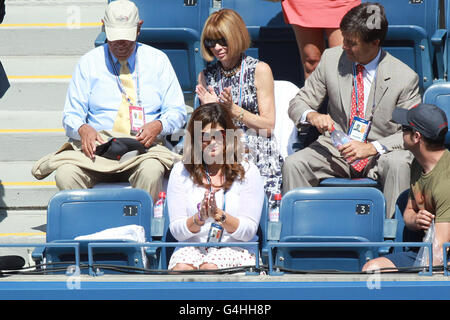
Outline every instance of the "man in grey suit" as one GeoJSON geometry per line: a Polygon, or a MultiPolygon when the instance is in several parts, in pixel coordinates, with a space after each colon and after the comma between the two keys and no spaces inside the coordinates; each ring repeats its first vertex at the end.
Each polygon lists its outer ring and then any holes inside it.
{"type": "Polygon", "coordinates": [[[374,3],[363,3],[349,11],[343,18],[340,25],[344,40],[342,47],[334,47],[325,51],[317,68],[306,81],[304,86],[290,103],[289,116],[300,129],[305,126],[314,125],[322,135],[308,147],[286,158],[283,168],[283,193],[298,187],[317,186],[322,179],[333,177],[357,178],[368,177],[378,180],[383,189],[387,204],[387,217],[393,217],[396,199],[401,192],[409,187],[411,154],[403,148],[401,127],[391,121],[394,107],[409,108],[421,102],[418,84],[418,75],[402,62],[380,48],[389,26],[382,6],[374,3]],[[330,132],[336,129],[349,133],[352,122],[357,120],[370,121],[371,125],[366,139],[361,141],[354,140],[337,148],[331,143],[330,132]],[[323,114],[316,111],[328,96],[327,114],[323,114]]]}

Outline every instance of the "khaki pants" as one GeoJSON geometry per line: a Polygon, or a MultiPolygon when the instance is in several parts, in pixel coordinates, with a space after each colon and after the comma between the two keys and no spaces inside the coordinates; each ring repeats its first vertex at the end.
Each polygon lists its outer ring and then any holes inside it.
{"type": "Polygon", "coordinates": [[[381,187],[386,200],[386,218],[392,218],[394,214],[396,201],[401,192],[402,192],[410,187],[410,167],[413,157],[411,153],[405,150],[397,150],[386,153],[372,160],[363,171],[359,173],[352,169],[330,144],[332,149],[321,144],[316,141],[306,148],[291,155],[286,158],[283,166],[283,194],[295,188],[304,187],[318,186],[321,180],[332,177],[353,178],[367,177],[378,181],[381,187]]]}
{"type": "Polygon", "coordinates": [[[76,189],[82,189],[91,188],[95,185],[102,182],[130,182],[132,187],[142,189],[149,192],[154,202],[158,199],[158,195],[162,188],[162,184],[165,172],[165,167],[156,159],[147,159],[134,168],[120,173],[103,173],[84,169],[72,164],[65,164],[61,166],[56,170],[55,175],[56,184],[59,190],[76,189]]]}

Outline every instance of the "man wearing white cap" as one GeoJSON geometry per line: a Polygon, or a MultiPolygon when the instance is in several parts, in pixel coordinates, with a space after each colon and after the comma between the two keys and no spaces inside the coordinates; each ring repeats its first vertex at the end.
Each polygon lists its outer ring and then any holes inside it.
{"type": "MultiPolygon", "coordinates": [[[[138,9],[133,2],[126,0],[117,0],[108,4],[103,21],[107,43],[92,50],[81,58],[74,72],[67,94],[63,115],[63,125],[69,138],[81,141],[81,149],[87,157],[86,161],[95,162],[96,146],[106,142],[99,131],[106,130],[116,135],[133,135],[146,148],[150,148],[155,142],[156,136],[165,136],[184,126],[186,119],[186,112],[183,94],[174,70],[167,56],[161,51],[136,41],[143,21],[139,19],[138,9]]],[[[166,169],[171,169],[162,164],[156,159],[148,159],[132,169],[125,172],[120,172],[120,176],[95,172],[73,164],[65,164],[57,169],[55,179],[59,189],[89,188],[99,182],[117,180],[122,181],[127,180],[135,187],[149,190],[150,194],[155,198],[161,186],[161,181],[166,169]]]]}

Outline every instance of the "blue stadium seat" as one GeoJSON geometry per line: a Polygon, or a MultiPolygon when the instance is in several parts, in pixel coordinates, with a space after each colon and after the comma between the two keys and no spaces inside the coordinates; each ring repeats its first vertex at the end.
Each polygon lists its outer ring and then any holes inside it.
{"type": "Polygon", "coordinates": [[[442,58],[443,62],[442,62],[444,70],[444,81],[448,81],[449,66],[450,56],[450,20],[450,0],[441,0],[444,1],[445,21],[445,25],[442,27],[445,28],[438,33],[435,38],[435,42],[440,43],[442,37],[444,39],[443,42],[444,43],[443,47],[442,58]]]}
{"type": "MultiPolygon", "coordinates": [[[[151,233],[151,227],[153,212],[152,200],[149,194],[142,189],[106,188],[74,190],[60,191],[50,199],[47,210],[46,243],[71,242],[80,243],[80,254],[82,264],[87,262],[87,247],[90,242],[109,242],[126,243],[131,241],[125,240],[73,240],[79,236],[88,235],[108,229],[129,225],[135,225],[144,227],[146,242],[150,242],[154,240],[151,233]]],[[[123,265],[142,268],[144,264],[141,248],[123,248],[99,248],[94,250],[94,262],[98,264],[123,265]]],[[[74,261],[73,250],[62,248],[42,248],[33,252],[33,258],[38,261],[45,259],[47,263],[66,262],[74,261]]],[[[149,262],[149,267],[154,268],[157,262],[156,251],[150,248],[145,251],[149,262]]]]}
{"type": "MultiPolygon", "coordinates": [[[[423,96],[423,102],[426,103],[433,104],[437,106],[442,109],[446,113],[447,119],[450,119],[450,82],[441,82],[434,84],[426,90],[423,96]]],[[[448,132],[445,138],[445,144],[448,149],[450,149],[450,132],[448,132]]]]}
{"type": "MultiPolygon", "coordinates": [[[[405,0],[381,0],[376,2],[380,3],[384,6],[389,25],[387,36],[383,48],[394,56],[400,59],[418,73],[420,88],[424,91],[432,84],[434,79],[443,78],[443,67],[442,56],[444,45],[444,37],[443,30],[439,30],[441,8],[439,5],[439,0],[415,1],[405,0]]],[[[363,0],[363,2],[370,2],[367,0],[363,0]]]]}
{"type": "Polygon", "coordinates": [[[354,179],[348,178],[326,178],[326,179],[321,180],[319,185],[325,187],[373,187],[377,188],[379,186],[377,181],[370,178],[358,178],[354,179]]]}
{"type": "Polygon", "coordinates": [[[283,247],[281,243],[276,244],[277,249],[276,264],[281,267],[299,270],[320,270],[327,269],[332,270],[359,271],[367,260],[378,256],[378,249],[367,247],[349,247],[343,248],[327,247],[326,244],[318,248],[308,247],[308,243],[333,242],[383,242],[383,224],[385,213],[385,200],[383,195],[377,188],[329,188],[300,188],[292,190],[285,194],[282,200],[280,214],[282,225],[280,242],[290,242],[300,246],[290,247],[283,247]]]}
{"type": "MultiPolygon", "coordinates": [[[[267,196],[265,196],[262,210],[261,215],[259,227],[257,233],[259,245],[259,249],[261,253],[260,257],[265,265],[267,262],[268,252],[267,245],[268,241],[267,237],[268,221],[268,213],[269,209],[267,196]]],[[[170,231],[169,226],[169,217],[168,206],[164,206],[164,216],[166,222],[164,226],[164,232],[165,236],[164,241],[169,242],[178,242],[173,236],[170,231]]],[[[161,262],[160,264],[163,269],[167,269],[170,259],[175,247],[168,247],[161,250],[161,262]]]]}
{"type": "Polygon", "coordinates": [[[247,54],[268,63],[272,69],[275,80],[287,80],[302,88],[304,81],[304,73],[294,33],[290,25],[285,23],[280,2],[275,2],[256,0],[222,0],[222,8],[229,8],[235,10],[240,14],[246,24],[252,40],[252,46],[248,49],[247,54]]]}
{"type": "MultiPolygon", "coordinates": [[[[140,19],[144,21],[138,41],[160,49],[167,54],[174,68],[183,91],[186,93],[194,93],[197,80],[197,75],[205,66],[204,60],[202,59],[200,51],[200,37],[204,22],[209,14],[209,1],[192,1],[192,5],[185,5],[183,1],[171,0],[133,0],[139,9],[140,19]]],[[[106,40],[106,35],[102,31],[95,41],[95,47],[104,44],[106,40]]]]}
{"type": "Polygon", "coordinates": [[[269,211],[270,209],[268,205],[268,200],[266,195],[264,198],[264,202],[262,210],[261,215],[259,226],[257,234],[258,238],[258,242],[260,243],[260,247],[259,248],[261,252],[261,257],[264,264],[267,264],[268,254],[267,244],[269,240],[268,239],[268,227],[269,211]]]}

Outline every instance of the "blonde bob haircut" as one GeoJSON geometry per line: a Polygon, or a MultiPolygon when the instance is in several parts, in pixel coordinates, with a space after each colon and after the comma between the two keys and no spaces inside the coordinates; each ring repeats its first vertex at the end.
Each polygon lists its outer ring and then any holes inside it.
{"type": "Polygon", "coordinates": [[[238,56],[250,47],[251,40],[245,23],[242,18],[236,11],[229,9],[222,9],[215,12],[209,16],[205,23],[201,37],[201,49],[203,58],[207,61],[212,61],[215,57],[209,48],[205,47],[204,42],[205,39],[217,39],[224,38],[227,43],[228,54],[233,57],[238,56]]]}

